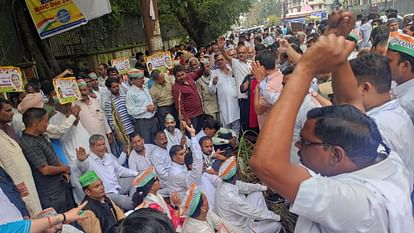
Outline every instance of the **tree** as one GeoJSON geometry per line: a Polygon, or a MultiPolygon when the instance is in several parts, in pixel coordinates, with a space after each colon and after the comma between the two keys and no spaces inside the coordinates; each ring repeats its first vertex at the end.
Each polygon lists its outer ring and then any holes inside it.
{"type": "Polygon", "coordinates": [[[160,15],[167,14],[173,14],[180,24],[186,31],[191,39],[195,41],[199,45],[205,45],[212,41],[230,29],[233,24],[237,22],[241,13],[247,12],[250,6],[251,0],[171,0],[159,0],[159,11],[160,15]]]}

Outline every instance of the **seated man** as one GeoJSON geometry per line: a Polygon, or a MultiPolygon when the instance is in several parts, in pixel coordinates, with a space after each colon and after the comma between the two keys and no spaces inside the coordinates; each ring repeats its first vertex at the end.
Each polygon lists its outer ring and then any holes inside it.
{"type": "Polygon", "coordinates": [[[88,155],[83,147],[80,147],[77,151],[77,157],[78,159],[77,164],[82,173],[92,170],[95,171],[102,180],[105,188],[105,192],[117,205],[126,210],[130,210],[133,209],[132,197],[131,198],[128,194],[132,196],[132,184],[131,183],[134,177],[138,175],[138,172],[121,166],[116,159],[114,155],[107,153],[104,136],[100,135],[92,135],[89,140],[90,150],[90,154],[88,155]]]}
{"type": "Polygon", "coordinates": [[[180,145],[173,146],[169,152],[172,162],[168,175],[168,181],[167,186],[170,196],[176,194],[182,197],[190,185],[194,183],[197,184],[201,179],[202,174],[203,170],[203,164],[202,159],[201,150],[196,140],[195,135],[195,128],[191,127],[184,123],[187,130],[190,133],[192,142],[191,148],[193,155],[193,161],[190,172],[185,165],[185,161],[186,151],[184,147],[180,145]]]}
{"type": "Polygon", "coordinates": [[[150,144],[144,144],[145,142],[143,136],[142,138],[139,134],[135,134],[130,136],[130,141],[132,148],[132,150],[129,157],[128,164],[129,168],[140,173],[152,165],[149,159],[150,152],[154,149],[154,145],[150,144]]]}
{"type": "Polygon", "coordinates": [[[88,171],[80,177],[80,183],[84,190],[86,196],[83,202],[88,201],[84,209],[86,218],[77,221],[83,229],[85,233],[96,233],[107,232],[111,226],[117,223],[121,219],[125,218],[123,211],[109,198],[105,195],[105,191],[104,186],[102,181],[94,171],[88,171]]]}
{"type": "Polygon", "coordinates": [[[167,138],[168,142],[168,144],[167,149],[170,150],[172,146],[177,145],[186,145],[187,148],[191,146],[191,144],[187,137],[184,135],[182,133],[177,127],[176,129],[176,123],[175,119],[171,114],[167,114],[164,121],[164,125],[165,127],[164,132],[167,138]]]}
{"type": "Polygon", "coordinates": [[[202,137],[207,136],[210,138],[213,138],[216,133],[220,128],[220,125],[218,121],[212,118],[206,118],[203,124],[202,128],[203,129],[199,131],[196,136],[198,142],[202,137]]]}
{"type": "Polygon", "coordinates": [[[182,201],[181,207],[182,211],[182,215],[188,216],[185,221],[183,226],[182,233],[208,233],[223,232],[220,230],[225,230],[224,232],[242,233],[246,232],[244,230],[234,226],[214,213],[209,207],[209,203],[207,198],[205,194],[199,190],[195,184],[192,184],[190,188],[187,191],[185,196],[182,201]]]}
{"type": "Polygon", "coordinates": [[[251,184],[237,181],[237,163],[234,156],[226,160],[221,166],[219,172],[219,176],[222,178],[223,182],[218,185],[216,190],[215,209],[216,213],[221,217],[225,219],[235,226],[243,229],[247,232],[276,233],[280,231],[282,227],[280,223],[280,216],[275,214],[267,209],[263,195],[261,192],[267,190],[267,187],[259,184],[251,184]]]}
{"type": "MultiPolygon", "coordinates": [[[[348,55],[354,48],[354,43],[345,40],[343,36],[330,34],[322,37],[305,52],[276,104],[270,111],[269,116],[259,135],[250,164],[257,175],[262,181],[293,204],[289,210],[298,215],[295,232],[413,232],[414,228],[410,197],[412,187],[406,174],[407,172],[399,157],[382,148],[384,144],[380,131],[374,121],[354,106],[343,104],[313,109],[308,113],[307,120],[300,133],[301,139],[296,143],[302,166],[292,164],[289,159],[290,143],[293,133],[295,118],[312,79],[317,73],[338,72],[334,77],[334,85],[346,85],[350,82],[357,86],[356,80],[347,60],[348,55]],[[339,74],[347,78],[337,79],[339,74]],[[283,122],[283,124],[274,124],[274,122],[283,122]]],[[[329,25],[339,25],[340,28],[333,28],[333,32],[345,31],[355,18],[348,12],[335,12],[336,17],[329,17],[329,25]],[[343,24],[338,22],[345,22],[346,28],[341,28],[343,24]]],[[[334,88],[336,97],[342,95],[334,88]]],[[[347,94],[360,95],[357,91],[347,94]]],[[[365,109],[360,104],[359,109],[365,109]]]]}
{"type": "Polygon", "coordinates": [[[171,166],[171,159],[167,150],[168,141],[166,136],[163,131],[159,130],[155,134],[154,140],[155,146],[150,155],[149,160],[155,168],[157,174],[160,179],[160,187],[159,194],[166,196],[170,196],[167,189],[168,177],[169,170],[171,166]]]}
{"type": "Polygon", "coordinates": [[[219,149],[216,151],[214,151],[213,142],[212,144],[212,139],[207,136],[203,136],[199,141],[200,146],[201,148],[203,159],[204,164],[203,164],[205,169],[207,173],[215,175],[218,175],[218,168],[217,170],[213,169],[213,165],[216,160],[223,161],[227,159],[225,155],[223,155],[223,152],[219,149]]]}

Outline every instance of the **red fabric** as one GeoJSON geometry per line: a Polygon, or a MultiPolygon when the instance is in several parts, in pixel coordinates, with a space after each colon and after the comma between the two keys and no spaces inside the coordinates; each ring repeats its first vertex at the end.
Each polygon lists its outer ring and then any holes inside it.
{"type": "Polygon", "coordinates": [[[251,128],[255,128],[259,126],[258,121],[257,115],[255,111],[254,104],[254,98],[256,87],[257,83],[258,84],[256,79],[252,79],[254,80],[251,80],[251,89],[249,111],[249,127],[251,128]]]}
{"type": "Polygon", "coordinates": [[[181,92],[181,112],[183,119],[187,121],[191,118],[197,117],[203,114],[201,99],[195,82],[203,73],[201,69],[199,71],[191,73],[186,74],[186,79],[189,84],[181,84],[175,81],[172,91],[176,108],[179,113],[179,95],[181,92]]]}
{"type": "MultiPolygon", "coordinates": [[[[174,227],[174,229],[177,229],[178,226],[182,226],[184,222],[185,218],[180,217],[175,215],[175,211],[171,206],[167,204],[171,217],[171,221],[174,227]]],[[[161,206],[155,203],[151,203],[150,205],[149,203],[149,208],[151,208],[159,211],[163,213],[164,213],[164,211],[161,206]]]]}

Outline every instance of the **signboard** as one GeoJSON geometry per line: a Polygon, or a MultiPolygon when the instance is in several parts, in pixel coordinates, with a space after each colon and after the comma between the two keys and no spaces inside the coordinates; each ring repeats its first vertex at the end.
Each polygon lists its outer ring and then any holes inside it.
{"type": "Polygon", "coordinates": [[[126,74],[131,67],[130,66],[130,62],[128,57],[122,57],[124,58],[119,58],[112,60],[111,61],[112,66],[116,68],[120,74],[126,74]]]}
{"type": "Polygon", "coordinates": [[[166,73],[168,70],[173,68],[173,60],[172,60],[170,52],[162,52],[146,57],[145,58],[145,62],[147,66],[149,74],[150,73],[152,72],[152,70],[157,69],[164,73],[166,73]]]}
{"type": "Polygon", "coordinates": [[[81,94],[78,87],[78,84],[75,77],[69,77],[67,78],[63,78],[53,79],[53,86],[59,100],[59,103],[62,104],[71,103],[81,99],[81,94]]]}
{"type": "Polygon", "coordinates": [[[87,23],[87,19],[78,7],[73,0],[25,0],[31,16],[39,35],[41,39],[47,38],[52,36],[72,29],[87,23]]]}
{"type": "Polygon", "coordinates": [[[24,86],[22,74],[20,68],[11,66],[7,66],[5,67],[0,67],[0,92],[23,92],[24,90],[24,86]]]}

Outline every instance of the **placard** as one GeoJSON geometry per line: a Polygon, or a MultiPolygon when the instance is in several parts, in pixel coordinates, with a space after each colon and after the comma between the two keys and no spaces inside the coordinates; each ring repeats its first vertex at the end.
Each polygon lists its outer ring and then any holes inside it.
{"type": "Polygon", "coordinates": [[[119,58],[111,60],[111,62],[112,66],[116,68],[120,74],[126,74],[131,67],[130,66],[130,62],[128,57],[122,57],[124,58],[119,58]]]}
{"type": "Polygon", "coordinates": [[[153,55],[146,57],[145,58],[145,62],[147,66],[148,70],[149,74],[150,73],[155,69],[157,69],[164,73],[166,73],[168,70],[173,68],[173,60],[172,60],[170,52],[169,51],[167,52],[163,52],[157,53],[153,55]]]}
{"type": "Polygon", "coordinates": [[[7,67],[0,67],[0,92],[23,92],[24,90],[24,84],[21,70],[17,67],[9,66],[5,66],[7,67]]]}
{"type": "Polygon", "coordinates": [[[44,39],[52,36],[72,29],[87,23],[87,19],[73,0],[25,0],[31,16],[39,35],[41,39],[44,39]]]}
{"type": "Polygon", "coordinates": [[[78,84],[75,77],[67,77],[69,78],[65,78],[53,79],[53,86],[59,100],[59,103],[62,104],[71,103],[81,99],[81,94],[78,87],[78,84]]]}

